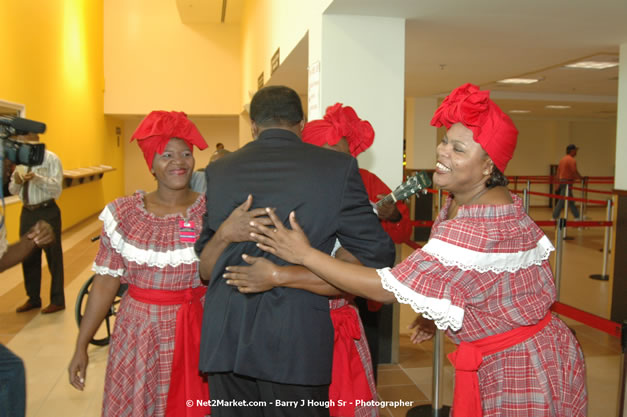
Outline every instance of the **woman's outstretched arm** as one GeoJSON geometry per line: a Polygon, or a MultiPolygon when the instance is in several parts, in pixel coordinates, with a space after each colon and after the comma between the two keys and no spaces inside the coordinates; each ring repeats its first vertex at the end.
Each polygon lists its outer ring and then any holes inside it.
{"type": "Polygon", "coordinates": [[[296,220],[295,213],[291,212],[289,218],[292,230],[286,228],[278,218],[273,209],[265,209],[275,228],[271,228],[253,220],[250,224],[258,231],[251,233],[251,239],[256,242],[259,248],[281,258],[290,263],[302,265],[334,286],[352,294],[377,301],[389,303],[395,301],[394,295],[383,288],[376,269],[352,264],[338,260],[311,247],[306,236],[296,220]]]}

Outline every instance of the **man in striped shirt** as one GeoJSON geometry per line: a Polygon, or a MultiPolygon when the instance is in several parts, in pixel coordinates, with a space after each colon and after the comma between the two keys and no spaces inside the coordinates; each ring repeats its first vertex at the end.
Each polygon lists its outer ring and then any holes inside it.
{"type": "MultiPolygon", "coordinates": [[[[46,149],[43,164],[30,167],[18,165],[12,174],[9,189],[10,193],[19,196],[23,204],[20,220],[20,235],[27,233],[31,227],[42,219],[51,225],[54,231],[55,242],[44,249],[51,277],[50,304],[40,312],[44,314],[56,312],[65,309],[63,255],[61,243],[61,217],[59,208],[55,201],[60,196],[62,188],[63,172],[60,159],[53,153],[46,149]]],[[[16,310],[18,313],[40,308],[42,304],[40,296],[41,280],[41,249],[39,248],[23,261],[22,266],[26,291],[29,299],[16,310]]],[[[29,133],[24,135],[17,135],[13,139],[26,142],[39,142],[38,134],[29,133]]]]}

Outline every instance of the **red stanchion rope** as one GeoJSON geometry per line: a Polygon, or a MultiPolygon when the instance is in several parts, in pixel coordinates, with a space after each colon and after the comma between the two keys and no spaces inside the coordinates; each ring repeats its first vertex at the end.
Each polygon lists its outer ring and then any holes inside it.
{"type": "Polygon", "coordinates": [[[553,198],[571,201],[586,202],[590,204],[594,204],[607,205],[607,201],[599,200],[588,200],[579,198],[562,196],[563,195],[552,194],[537,192],[531,192],[531,191],[527,193],[530,195],[538,195],[553,198]]]}
{"type": "Polygon", "coordinates": [[[555,220],[546,220],[542,221],[538,220],[539,221],[534,221],[537,225],[541,227],[546,226],[555,226],[557,221],[555,220]]]}
{"type": "Polygon", "coordinates": [[[612,336],[620,338],[621,336],[621,324],[614,322],[565,304],[556,301],[551,307],[551,310],[556,313],[573,319],[588,326],[604,332],[612,336]]]}
{"type": "Polygon", "coordinates": [[[433,225],[434,221],[418,220],[413,220],[409,223],[414,227],[430,227],[433,225]]]}
{"type": "MultiPolygon", "coordinates": [[[[506,177],[511,180],[518,179],[518,180],[535,179],[548,179],[555,178],[555,176],[547,175],[519,175],[521,176],[514,175],[510,175],[506,177]]],[[[584,177],[590,180],[614,180],[615,176],[587,176],[589,177],[584,177]]]]}
{"type": "Polygon", "coordinates": [[[613,222],[611,221],[586,221],[570,220],[572,221],[567,221],[567,226],[588,227],[609,227],[613,226],[613,222]]]}
{"type": "Polygon", "coordinates": [[[404,243],[414,249],[419,249],[423,247],[417,243],[413,241],[408,239],[404,243]]]}
{"type": "MultiPolygon", "coordinates": [[[[542,196],[559,199],[571,201],[586,202],[589,204],[607,205],[607,201],[599,200],[588,200],[579,198],[562,196],[563,195],[545,193],[529,191],[528,194],[531,195],[535,195],[542,196]]],[[[437,194],[438,192],[437,190],[429,188],[425,189],[428,193],[437,194]]],[[[515,190],[509,189],[509,191],[517,194],[521,194],[525,191],[521,190],[515,190]]],[[[445,196],[449,192],[443,191],[445,196]]],[[[584,190],[579,188],[574,188],[578,190],[584,190]]],[[[608,192],[610,194],[614,193],[608,192]]]]}
{"type": "Polygon", "coordinates": [[[614,192],[601,190],[597,190],[587,189],[576,187],[571,187],[572,190],[583,191],[589,192],[592,193],[606,194],[611,195],[615,194],[614,192]]]}

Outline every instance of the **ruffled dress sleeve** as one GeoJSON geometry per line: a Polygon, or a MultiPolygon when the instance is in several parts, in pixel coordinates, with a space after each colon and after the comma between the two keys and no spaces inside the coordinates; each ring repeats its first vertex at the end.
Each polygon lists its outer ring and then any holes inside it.
{"type": "Polygon", "coordinates": [[[505,205],[480,205],[461,207],[455,219],[445,220],[445,214],[450,204],[450,198],[434,224],[429,241],[423,248],[418,250],[392,269],[388,268],[378,270],[384,288],[393,293],[399,302],[408,304],[417,312],[434,321],[439,329],[456,331],[461,328],[466,310],[469,304],[485,300],[501,282],[505,273],[509,276],[546,261],[553,247],[550,241],[533,221],[524,213],[520,199],[513,195],[514,204],[505,205]]]}
{"type": "Polygon", "coordinates": [[[107,275],[118,278],[123,276],[126,271],[126,267],[124,259],[120,252],[116,251],[113,247],[111,241],[111,237],[115,232],[118,222],[117,204],[114,202],[107,205],[98,218],[103,222],[103,227],[101,232],[99,249],[92,267],[92,269],[96,274],[103,275],[107,275]]]}

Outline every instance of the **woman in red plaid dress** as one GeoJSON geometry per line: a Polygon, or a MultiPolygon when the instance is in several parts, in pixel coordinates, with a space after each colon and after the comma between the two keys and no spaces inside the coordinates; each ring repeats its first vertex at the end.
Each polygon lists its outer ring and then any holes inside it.
{"type": "MultiPolygon", "coordinates": [[[[489,98],[489,93],[467,83],[453,91],[436,111],[431,124],[446,127],[447,132],[437,149],[437,160],[434,183],[451,194],[436,221],[428,243],[392,269],[377,270],[339,262],[310,247],[296,220],[295,212],[290,215],[291,231],[268,209],[276,229],[258,225],[255,238],[262,248],[292,263],[303,265],[332,284],[348,292],[384,302],[398,301],[409,304],[423,317],[431,320],[460,346],[449,358],[456,369],[453,416],[458,417],[584,417],[587,410],[584,360],[579,344],[565,324],[550,313],[550,307],[555,300],[555,290],[548,257],[553,248],[549,240],[525,213],[520,200],[506,189],[507,181],[502,174],[515,149],[517,131],[510,119],[489,98]]],[[[414,342],[423,340],[432,332],[418,319],[414,342]]]]}
{"type": "Polygon", "coordinates": [[[194,168],[192,144],[204,149],[207,145],[196,128],[182,112],[152,112],[142,122],[133,135],[144,152],[149,169],[157,181],[157,190],[147,194],[143,192],[120,198],[107,205],[99,217],[103,222],[99,251],[92,268],[96,274],[77,340],[76,349],[69,367],[70,383],[79,390],[84,390],[88,360],[87,346],[102,321],[122,283],[130,285],[121,301],[109,350],[102,416],[206,416],[209,408],[196,406],[196,400],[208,399],[206,382],[198,373],[198,351],[203,298],[206,288],[201,283],[198,270],[198,260],[193,247],[201,228],[205,207],[205,197],[191,190],[189,184],[194,168]],[[186,407],[185,400],[194,400],[194,407],[186,407]]]}

